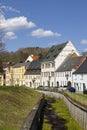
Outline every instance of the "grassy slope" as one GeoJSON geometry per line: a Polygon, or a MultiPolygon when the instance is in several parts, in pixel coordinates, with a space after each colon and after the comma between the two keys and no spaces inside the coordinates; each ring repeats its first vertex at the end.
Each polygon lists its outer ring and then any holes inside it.
{"type": "Polygon", "coordinates": [[[32,106],[35,106],[39,99],[41,95],[41,94],[35,91],[28,88],[20,87],[22,88],[18,87],[1,87],[0,90],[0,130],[19,130],[24,119],[27,115],[29,111],[34,107],[32,106]]]}
{"type": "Polygon", "coordinates": [[[66,93],[67,95],[68,96],[73,100],[77,102],[79,104],[87,108],[87,94],[84,94],[72,93],[68,91],[65,91],[65,95],[66,93]]]}

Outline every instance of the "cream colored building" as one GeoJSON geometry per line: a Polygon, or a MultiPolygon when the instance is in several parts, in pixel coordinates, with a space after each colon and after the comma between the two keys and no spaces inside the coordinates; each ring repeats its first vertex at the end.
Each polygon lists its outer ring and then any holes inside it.
{"type": "Polygon", "coordinates": [[[25,63],[18,63],[13,66],[10,68],[11,80],[11,85],[17,86],[16,85],[20,86],[25,85],[25,79],[24,75],[28,65],[31,63],[27,62],[29,63],[25,62],[27,63],[23,62],[25,63]]]}
{"type": "Polygon", "coordinates": [[[3,86],[4,84],[4,77],[3,73],[0,73],[0,86],[3,86]]]}

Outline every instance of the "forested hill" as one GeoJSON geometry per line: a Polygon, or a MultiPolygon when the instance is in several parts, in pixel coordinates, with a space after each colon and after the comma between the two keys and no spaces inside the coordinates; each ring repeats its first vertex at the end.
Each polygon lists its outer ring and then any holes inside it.
{"type": "Polygon", "coordinates": [[[22,48],[18,50],[15,52],[10,52],[4,51],[1,53],[0,54],[0,58],[1,58],[3,62],[9,62],[7,61],[11,62],[15,62],[16,63],[21,61],[24,62],[27,58],[28,56],[32,54],[37,55],[39,55],[41,59],[42,58],[46,55],[47,51],[48,53],[49,48],[44,48],[34,47],[30,47],[28,48],[22,48]]]}

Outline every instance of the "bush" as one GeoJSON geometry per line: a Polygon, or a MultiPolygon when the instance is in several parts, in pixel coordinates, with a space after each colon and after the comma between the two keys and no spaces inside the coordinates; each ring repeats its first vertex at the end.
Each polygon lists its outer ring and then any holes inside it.
{"type": "Polygon", "coordinates": [[[87,94],[87,89],[82,92],[85,94],[87,94]]]}

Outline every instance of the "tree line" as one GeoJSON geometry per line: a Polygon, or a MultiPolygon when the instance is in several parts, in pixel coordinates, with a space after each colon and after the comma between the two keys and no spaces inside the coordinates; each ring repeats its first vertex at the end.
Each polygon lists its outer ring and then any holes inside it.
{"type": "Polygon", "coordinates": [[[0,62],[14,62],[12,63],[24,62],[28,57],[28,56],[33,54],[34,55],[38,55],[41,60],[44,56],[45,56],[49,49],[50,48],[45,48],[35,47],[21,48],[14,52],[9,52],[5,50],[4,43],[2,42],[0,42],[0,62]]]}

